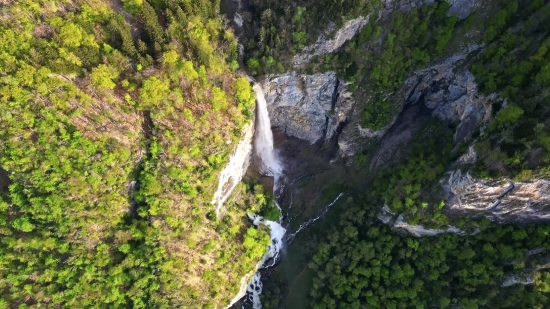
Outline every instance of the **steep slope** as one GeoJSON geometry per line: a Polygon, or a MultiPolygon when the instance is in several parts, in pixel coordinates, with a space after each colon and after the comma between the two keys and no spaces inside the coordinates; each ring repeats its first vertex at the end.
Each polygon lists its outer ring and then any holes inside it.
{"type": "Polygon", "coordinates": [[[75,1],[4,1],[0,15],[0,165],[10,179],[2,178],[0,213],[0,308],[74,307],[79,308],[106,306],[117,308],[214,308],[226,305],[239,290],[243,276],[253,270],[264,252],[269,239],[267,231],[250,227],[245,210],[260,208],[263,191],[240,185],[218,218],[211,202],[218,185],[218,176],[253,117],[254,96],[248,80],[235,77],[237,42],[219,14],[219,1],[75,1]]]}
{"type": "MultiPolygon", "coordinates": [[[[332,207],[327,219],[302,231],[289,245],[289,254],[271,274],[263,301],[271,308],[407,308],[411,306],[453,308],[544,308],[548,306],[549,277],[546,269],[548,238],[548,146],[549,85],[547,78],[550,6],[548,1],[388,1],[372,6],[362,6],[352,1],[321,3],[302,0],[294,3],[257,1],[246,48],[249,68],[259,74],[277,72],[266,77],[266,87],[271,89],[270,109],[277,125],[289,135],[317,144],[320,152],[329,141],[323,138],[331,121],[342,119],[336,138],[341,157],[353,170],[370,172],[366,180],[355,184],[348,175],[335,179],[334,183],[345,183],[349,196],[332,207]],[[358,33],[340,46],[339,33],[363,16],[369,22],[351,30],[358,33]],[[338,82],[352,94],[345,105],[338,106],[338,82]],[[350,5],[347,13],[326,8],[350,5]],[[337,107],[346,107],[346,113],[335,115],[337,107]],[[316,51],[312,46],[321,47],[326,53],[316,51]],[[392,229],[382,225],[392,222],[392,229]]],[[[313,182],[299,185],[302,191],[315,187],[313,182]]]]}

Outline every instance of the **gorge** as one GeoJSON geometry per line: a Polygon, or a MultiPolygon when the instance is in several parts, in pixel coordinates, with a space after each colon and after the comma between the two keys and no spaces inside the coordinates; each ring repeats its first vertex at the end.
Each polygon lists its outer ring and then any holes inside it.
{"type": "MultiPolygon", "coordinates": [[[[327,39],[322,33],[315,44],[304,48],[302,54],[293,56],[291,72],[271,74],[262,77],[269,114],[274,128],[281,131],[288,139],[296,138],[315,146],[328,162],[339,162],[347,166],[356,164],[355,158],[367,155],[371,180],[395,163],[406,158],[408,151],[402,148],[417,143],[418,135],[428,134],[421,129],[434,117],[450,125],[453,160],[448,163],[448,169],[434,189],[440,192],[449,192],[440,195],[445,213],[454,222],[465,216],[486,217],[501,224],[512,223],[547,223],[545,210],[547,197],[550,192],[546,188],[544,179],[530,179],[528,184],[519,187],[500,185],[503,179],[483,180],[461,175],[459,171],[467,169],[476,163],[475,147],[483,131],[494,118],[496,108],[506,107],[506,103],[497,93],[481,94],[473,73],[468,68],[474,56],[484,49],[483,45],[468,43],[427,66],[411,72],[397,92],[390,93],[387,98],[396,101],[396,112],[389,123],[377,130],[365,127],[361,113],[362,106],[357,97],[357,90],[336,71],[306,73],[310,62],[315,63],[315,58],[347,49],[346,41],[353,39],[370,20],[360,17],[346,23],[338,30],[332,30],[335,40],[327,39]],[[330,47],[317,48],[323,44],[330,47]],[[489,188],[477,188],[485,185],[489,188]]],[[[468,238],[481,232],[480,227],[448,224],[436,224],[428,219],[425,226],[418,224],[418,218],[413,216],[410,223],[406,222],[411,213],[404,212],[397,215],[385,205],[386,212],[393,215],[392,227],[397,231],[404,231],[415,237],[434,237],[442,233],[451,233],[468,238]]],[[[275,287],[268,282],[268,287],[279,290],[296,278],[287,269],[297,268],[284,259],[293,259],[303,253],[288,253],[274,271],[269,272],[268,278],[275,278],[275,287]]],[[[484,5],[466,1],[450,4],[447,16],[457,13],[458,19],[466,19],[470,14],[484,5]]],[[[289,229],[286,240],[290,240],[305,227],[319,219],[343,194],[339,194],[328,207],[322,209],[320,216],[311,214],[289,229]]],[[[283,302],[288,308],[306,308],[305,303],[291,304],[297,300],[294,292],[288,291],[288,301],[284,297],[274,301],[272,296],[266,296],[270,304],[283,302]]],[[[392,3],[386,5],[386,14],[382,20],[392,16],[392,3]]],[[[503,286],[512,286],[512,279],[506,280],[503,286]]],[[[409,11],[403,5],[399,3],[398,8],[403,11],[409,11]]],[[[525,284],[534,284],[530,278],[525,284]]],[[[294,160],[302,159],[295,156],[294,160]]]]}
{"type": "Polygon", "coordinates": [[[489,308],[550,308],[550,0],[292,0],[42,0],[1,1],[0,8],[0,309],[63,308],[229,308],[233,309],[436,308],[470,309],[489,308]]]}

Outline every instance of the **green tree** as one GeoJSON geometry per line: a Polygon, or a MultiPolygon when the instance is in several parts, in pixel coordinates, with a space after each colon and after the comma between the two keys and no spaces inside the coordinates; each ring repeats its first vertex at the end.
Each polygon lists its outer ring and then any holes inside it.
{"type": "Polygon", "coordinates": [[[253,74],[259,74],[260,72],[260,62],[255,58],[249,58],[246,63],[247,67],[251,70],[253,74]]]}
{"type": "Polygon", "coordinates": [[[90,75],[91,82],[99,88],[102,89],[111,89],[111,90],[115,88],[116,84],[113,80],[117,79],[119,75],[115,68],[104,64],[100,64],[99,66],[93,69],[90,75]]]}
{"type": "Polygon", "coordinates": [[[83,34],[81,28],[77,25],[72,23],[68,23],[60,28],[59,35],[58,35],[62,45],[66,47],[70,47],[72,48],[80,46],[83,38],[83,34]]]}
{"type": "Polygon", "coordinates": [[[170,89],[167,82],[160,79],[156,77],[151,77],[144,81],[143,85],[140,91],[140,96],[145,107],[149,106],[150,104],[156,106],[165,98],[168,93],[170,89]]]}
{"type": "Polygon", "coordinates": [[[213,87],[212,90],[212,96],[211,103],[213,107],[214,110],[218,111],[227,108],[227,101],[225,92],[220,88],[218,87],[213,87]]]}
{"type": "Polygon", "coordinates": [[[545,65],[537,75],[536,78],[537,83],[538,83],[542,86],[550,88],[550,63],[549,63],[545,65]]]}
{"type": "Polygon", "coordinates": [[[12,225],[14,228],[24,232],[31,232],[34,230],[35,226],[35,225],[32,224],[27,217],[16,218],[12,223],[12,225]]]}
{"type": "Polygon", "coordinates": [[[143,0],[122,0],[123,4],[125,9],[130,12],[135,14],[140,12],[143,5],[143,0]]]}
{"type": "Polygon", "coordinates": [[[248,102],[250,101],[252,97],[252,93],[250,85],[250,82],[244,77],[239,77],[235,82],[234,87],[238,100],[242,102],[248,102]]]}
{"type": "Polygon", "coordinates": [[[189,80],[190,81],[196,80],[199,76],[197,72],[194,68],[194,66],[192,62],[186,60],[182,62],[182,72],[185,78],[189,80]]]}
{"type": "Polygon", "coordinates": [[[176,63],[179,58],[179,56],[177,52],[173,50],[166,52],[163,55],[163,63],[166,64],[172,64],[176,63]]]}

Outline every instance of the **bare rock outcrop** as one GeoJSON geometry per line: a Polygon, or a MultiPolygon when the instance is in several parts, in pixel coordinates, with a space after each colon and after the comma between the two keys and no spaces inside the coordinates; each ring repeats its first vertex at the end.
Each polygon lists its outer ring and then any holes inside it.
{"type": "MultiPolygon", "coordinates": [[[[432,5],[436,0],[382,0],[384,5],[382,13],[383,17],[389,14],[393,11],[398,9],[404,13],[411,11],[415,7],[421,7],[425,5],[432,5]]],[[[480,4],[480,0],[447,0],[450,6],[447,15],[456,15],[460,19],[464,19],[468,17],[480,4]]]]}
{"type": "Polygon", "coordinates": [[[478,88],[473,75],[468,70],[461,67],[461,63],[468,51],[450,57],[438,64],[422,70],[416,71],[405,83],[406,90],[405,95],[407,103],[423,102],[426,107],[432,110],[432,115],[440,119],[458,123],[454,138],[455,143],[466,141],[479,126],[490,119],[492,103],[497,99],[496,95],[484,96],[478,93],[478,88]]]}
{"type": "Polygon", "coordinates": [[[508,222],[525,223],[550,221],[550,180],[536,178],[525,182],[515,182],[511,180],[487,180],[479,179],[459,170],[455,170],[446,174],[441,182],[445,195],[446,204],[452,212],[468,215],[482,215],[492,220],[502,223],[508,222]]]}
{"type": "Polygon", "coordinates": [[[294,56],[292,62],[294,67],[299,67],[309,62],[314,56],[328,54],[333,52],[340,48],[344,43],[354,37],[369,21],[369,17],[360,16],[360,17],[348,21],[334,34],[332,39],[326,39],[325,35],[321,33],[318,38],[316,43],[308,46],[303,49],[301,53],[294,56]]]}
{"type": "Polygon", "coordinates": [[[305,140],[312,144],[320,140],[329,140],[337,134],[340,126],[346,123],[354,103],[351,93],[346,91],[347,85],[339,80],[334,72],[321,73],[312,75],[303,75],[292,72],[287,74],[272,76],[262,84],[265,94],[272,126],[277,127],[284,131],[286,135],[291,136],[305,140]]]}
{"type": "Polygon", "coordinates": [[[450,7],[448,13],[448,15],[455,15],[460,19],[464,19],[468,17],[480,4],[480,1],[470,0],[450,0],[449,3],[450,3],[450,7]]]}

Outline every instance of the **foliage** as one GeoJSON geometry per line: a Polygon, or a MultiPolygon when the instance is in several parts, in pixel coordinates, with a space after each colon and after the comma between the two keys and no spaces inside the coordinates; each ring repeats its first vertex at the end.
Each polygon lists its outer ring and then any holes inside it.
{"type": "Polygon", "coordinates": [[[253,111],[250,83],[235,77],[229,63],[234,60],[235,37],[223,24],[217,1],[122,1],[126,11],[116,14],[117,5],[107,1],[24,1],[9,1],[3,5],[0,23],[0,135],[0,172],[9,176],[9,184],[0,183],[0,308],[204,308],[225,306],[238,291],[241,278],[255,268],[269,241],[268,231],[251,227],[245,213],[256,200],[254,193],[239,187],[218,218],[211,202],[219,174],[240,137],[243,125],[250,122],[253,111]],[[206,59],[195,56],[198,50],[208,52],[206,59]],[[197,40],[194,31],[207,33],[197,40]]]}
{"type": "Polygon", "coordinates": [[[449,6],[448,2],[441,0],[432,5],[414,8],[408,13],[395,12],[389,16],[383,27],[370,23],[366,25],[356,37],[345,44],[342,51],[333,56],[318,57],[313,62],[312,66],[314,70],[337,70],[342,78],[361,86],[355,89],[355,96],[361,100],[368,102],[362,108],[362,126],[376,130],[380,129],[389,124],[401,106],[399,91],[408,75],[415,69],[424,67],[434,58],[445,54],[448,45],[459,24],[457,16],[445,17],[449,6]]]}
{"type": "Polygon", "coordinates": [[[248,24],[244,26],[245,35],[249,40],[245,48],[246,62],[247,66],[253,74],[273,73],[294,70],[291,66],[291,60],[293,55],[300,52],[305,46],[315,43],[321,30],[330,36],[334,35],[334,31],[330,33],[325,29],[329,23],[336,23],[335,28],[342,26],[345,21],[361,16],[367,16],[381,7],[381,1],[348,0],[336,1],[318,1],[304,0],[292,1],[258,0],[254,2],[255,11],[251,12],[253,18],[244,18],[248,24]]]}
{"type": "Polygon", "coordinates": [[[376,223],[373,212],[369,210],[369,200],[360,197],[350,204],[341,215],[339,223],[331,229],[319,244],[308,265],[316,272],[311,288],[311,308],[425,308],[430,307],[445,308],[450,307],[473,308],[546,308],[550,303],[544,292],[550,283],[550,275],[544,270],[534,270],[528,275],[538,278],[534,285],[525,287],[521,285],[502,287],[502,283],[510,276],[518,275],[522,268],[533,269],[545,255],[527,255],[528,249],[548,245],[548,225],[525,228],[484,223],[484,229],[474,236],[459,236],[455,234],[444,234],[432,237],[416,238],[396,234],[387,227],[376,223]]]}
{"type": "Polygon", "coordinates": [[[439,181],[448,166],[455,158],[451,156],[453,132],[443,124],[435,120],[426,125],[422,131],[417,132],[418,136],[410,148],[411,149],[405,162],[388,167],[378,174],[373,181],[372,187],[368,195],[370,199],[386,205],[395,213],[403,214],[409,223],[414,224],[421,222],[425,224],[431,224],[438,228],[443,227],[449,223],[449,219],[441,212],[442,204],[439,188],[439,181]]]}
{"type": "Polygon", "coordinates": [[[100,89],[113,89],[116,85],[113,80],[118,78],[118,74],[115,69],[104,64],[100,64],[99,66],[93,69],[90,75],[91,82],[100,89]]]}
{"type": "Polygon", "coordinates": [[[546,147],[550,130],[547,123],[550,107],[548,92],[550,88],[550,59],[546,56],[550,46],[550,39],[548,35],[550,28],[550,7],[543,5],[544,1],[527,1],[519,6],[518,1],[502,0],[498,11],[491,19],[491,26],[485,30],[485,41],[490,43],[476,59],[471,69],[480,85],[481,90],[486,94],[498,92],[504,101],[498,101],[494,104],[496,116],[490,125],[490,131],[483,135],[476,147],[479,159],[474,170],[479,176],[486,177],[520,177],[528,171],[535,175],[550,162],[550,153],[546,147]]]}

